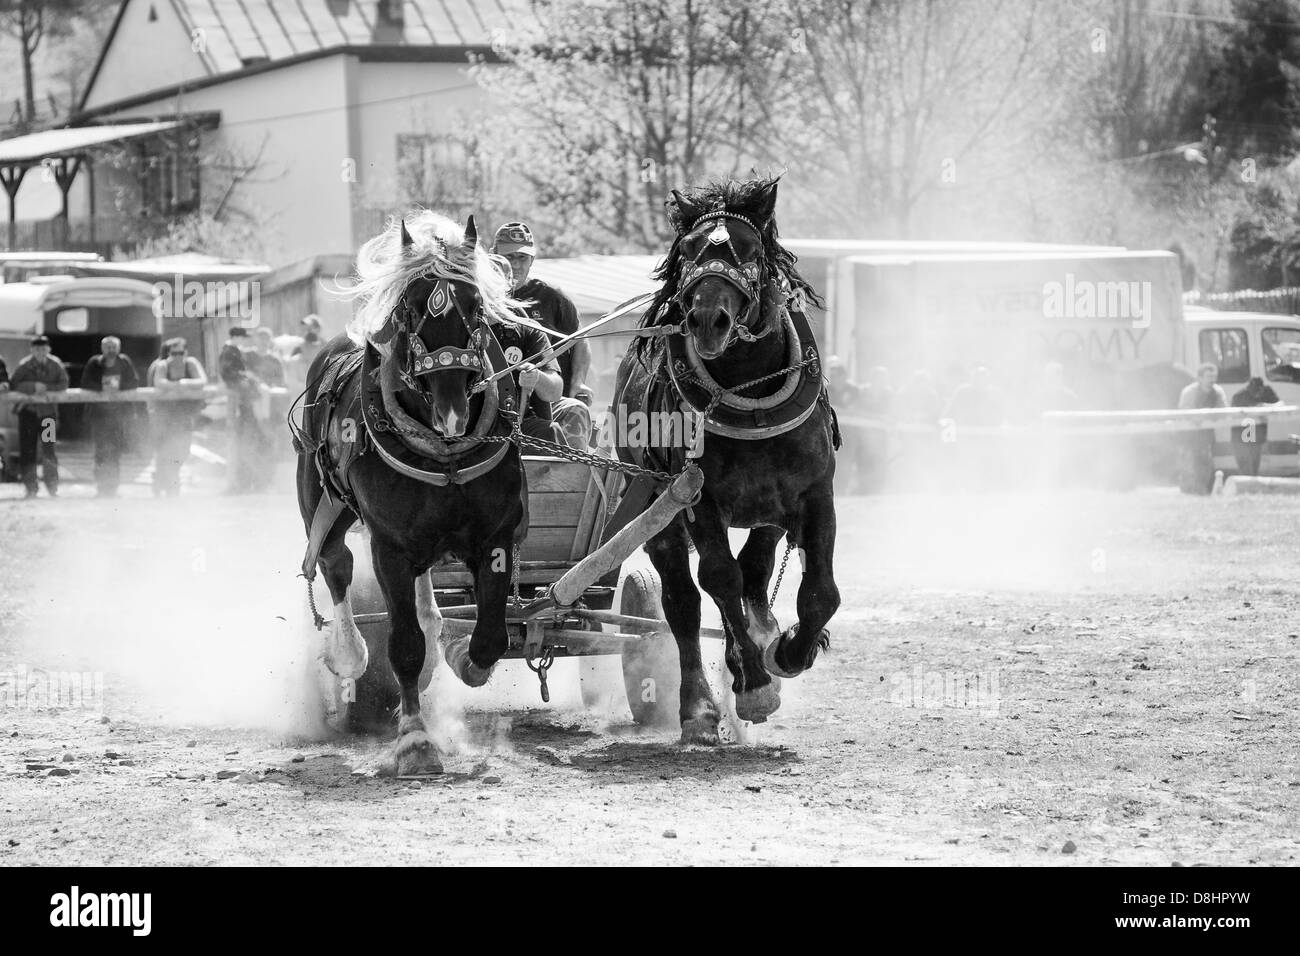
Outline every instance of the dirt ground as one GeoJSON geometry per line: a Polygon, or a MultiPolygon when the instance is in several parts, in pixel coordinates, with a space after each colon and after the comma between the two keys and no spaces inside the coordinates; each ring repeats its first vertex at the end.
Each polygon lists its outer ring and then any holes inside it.
{"type": "MultiPolygon", "coordinates": [[[[535,679],[517,662],[504,664],[489,687],[473,692],[437,678],[429,707],[448,773],[425,783],[377,778],[372,769],[385,741],[322,732],[310,668],[314,650],[296,570],[302,531],[288,494],[226,499],[204,488],[178,500],[153,500],[138,486],[113,503],[70,485],[61,499],[24,502],[0,487],[0,725],[0,861],[7,864],[772,863],[1059,864],[1294,864],[1300,851],[1298,717],[1300,497],[1191,498],[1162,488],[1126,493],[847,498],[839,502],[838,576],[844,603],[832,626],[832,648],[807,675],[785,684],[783,710],[740,742],[713,749],[680,747],[673,732],[637,729],[621,700],[598,714],[581,709],[576,663],[555,665],[552,706],[540,705],[535,679]],[[100,674],[104,691],[53,707],[39,689],[47,671],[100,674]]],[[[793,561],[776,612],[791,623],[798,571],[793,561]]],[[[617,687],[616,661],[602,658],[589,673],[617,687]]]]}

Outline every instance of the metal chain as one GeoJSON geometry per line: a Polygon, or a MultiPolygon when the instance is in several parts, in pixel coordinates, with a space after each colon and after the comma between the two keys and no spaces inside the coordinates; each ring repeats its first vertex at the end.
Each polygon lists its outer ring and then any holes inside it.
{"type": "Polygon", "coordinates": [[[705,411],[706,417],[713,412],[727,394],[740,392],[768,380],[787,375],[808,366],[817,364],[821,361],[819,355],[814,355],[795,364],[736,386],[719,387],[715,390],[695,372],[688,371],[684,376],[688,381],[692,381],[711,394],[711,400],[705,411]]]}
{"type": "Polygon", "coordinates": [[[608,470],[637,477],[646,477],[665,483],[671,483],[677,475],[645,468],[634,464],[573,448],[567,445],[523,434],[516,413],[502,410],[499,414],[511,420],[511,432],[507,435],[485,436],[473,440],[490,444],[513,443],[520,447],[527,446],[544,450],[554,456],[589,465],[590,467],[608,470]]]}
{"type": "Polygon", "coordinates": [[[781,563],[769,602],[769,607],[774,605],[780,588],[790,555],[794,547],[793,541],[787,536],[787,547],[781,563]]]}
{"type": "Polygon", "coordinates": [[[512,551],[512,576],[511,580],[512,600],[515,605],[521,604],[519,579],[520,575],[520,546],[517,541],[513,544],[512,551]]]}
{"type": "Polygon", "coordinates": [[[326,621],[318,612],[314,598],[313,581],[309,578],[307,581],[307,593],[310,610],[312,614],[315,627],[318,631],[324,628],[326,621]]]}

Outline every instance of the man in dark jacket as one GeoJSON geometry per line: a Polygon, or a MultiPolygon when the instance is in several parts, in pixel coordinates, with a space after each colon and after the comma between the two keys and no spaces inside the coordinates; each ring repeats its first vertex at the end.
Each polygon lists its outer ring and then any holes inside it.
{"type": "MultiPolygon", "coordinates": [[[[120,478],[120,459],[126,444],[126,425],[131,413],[131,406],[119,404],[94,405],[90,410],[95,443],[94,472],[98,497],[113,497],[117,495],[120,478]]],[[[133,390],[140,386],[137,373],[129,357],[121,353],[121,342],[116,336],[107,336],[101,342],[101,353],[90,358],[82,374],[81,387],[87,390],[109,393],[133,390]]]]}
{"type": "MultiPolygon", "coordinates": [[[[579,330],[579,318],[576,306],[561,290],[529,275],[536,253],[534,237],[527,223],[509,222],[499,227],[494,238],[492,252],[506,260],[510,267],[513,297],[528,303],[525,313],[543,328],[560,335],[568,335],[579,330]]],[[[554,420],[571,446],[585,449],[591,437],[592,423],[590,409],[593,394],[585,382],[590,366],[590,350],[586,341],[580,340],[557,359],[563,387],[561,396],[551,404],[554,420]]]]}
{"type": "MultiPolygon", "coordinates": [[[[57,496],[59,480],[56,449],[57,435],[57,408],[55,404],[35,401],[20,406],[18,413],[20,464],[27,499],[35,497],[38,491],[37,468],[40,463],[46,489],[51,496],[57,496]]],[[[31,354],[20,361],[10,380],[10,388],[28,395],[41,395],[49,392],[66,391],[69,383],[68,375],[61,361],[51,354],[49,339],[42,334],[31,339],[31,354]]]]}
{"type": "Polygon", "coordinates": [[[230,479],[225,493],[234,494],[264,490],[271,481],[273,466],[270,456],[270,442],[257,419],[255,405],[260,393],[261,381],[249,367],[243,347],[249,340],[246,328],[237,326],[232,328],[218,358],[220,376],[229,391],[227,408],[231,463],[228,467],[230,479]]]}
{"type": "MultiPolygon", "coordinates": [[[[1262,457],[1267,443],[1268,427],[1267,418],[1245,422],[1232,428],[1233,449],[1240,473],[1244,475],[1258,475],[1262,457]]],[[[1259,377],[1253,377],[1231,400],[1232,407],[1253,407],[1278,403],[1280,400],[1276,392],[1259,377]]]]}

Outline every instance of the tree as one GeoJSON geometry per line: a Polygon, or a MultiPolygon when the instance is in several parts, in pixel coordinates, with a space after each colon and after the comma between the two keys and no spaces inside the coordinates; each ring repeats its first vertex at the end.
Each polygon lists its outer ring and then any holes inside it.
{"type": "Polygon", "coordinates": [[[1028,0],[791,0],[786,7],[780,60],[769,69],[761,95],[755,97],[766,130],[764,159],[791,166],[801,182],[814,182],[822,198],[817,211],[826,227],[855,236],[885,228],[892,235],[909,236],[920,201],[968,178],[980,152],[1013,131],[1014,121],[1031,106],[1042,107],[1042,80],[1051,52],[1038,3],[1028,0]]]}
{"type": "Polygon", "coordinates": [[[37,100],[33,66],[35,56],[45,38],[68,34],[73,18],[92,8],[96,10],[103,6],[101,0],[0,0],[0,29],[18,41],[23,72],[24,96],[20,128],[27,129],[34,123],[37,115],[36,104],[37,100]]]}
{"type": "Polygon", "coordinates": [[[1289,159],[1300,143],[1296,133],[1300,123],[1300,12],[1292,0],[1240,0],[1233,7],[1234,15],[1225,30],[1223,50],[1209,69],[1204,94],[1205,110],[1216,119],[1220,142],[1230,154],[1253,157],[1258,163],[1289,159]]]}
{"type": "Polygon", "coordinates": [[[263,210],[248,202],[241,187],[253,183],[270,184],[284,175],[284,171],[269,168],[265,155],[269,137],[264,137],[254,153],[232,147],[212,148],[199,154],[200,140],[197,131],[179,131],[164,135],[160,147],[146,151],[127,145],[109,154],[108,163],[119,174],[113,196],[115,208],[129,226],[123,242],[138,258],[196,251],[232,259],[263,259],[272,242],[273,221],[263,210]],[[151,198],[141,185],[161,167],[167,174],[180,169],[194,178],[193,190],[184,190],[185,203],[160,201],[160,197],[151,198]]]}
{"type": "Polygon", "coordinates": [[[479,65],[474,74],[498,102],[478,139],[498,149],[525,203],[555,227],[548,247],[584,251],[639,251],[662,248],[669,232],[661,207],[668,188],[746,169],[753,162],[752,123],[745,123],[747,91],[770,65],[770,51],[781,41],[772,28],[781,4],[773,0],[733,7],[698,0],[534,0],[530,21],[494,45],[505,66],[479,65]]]}

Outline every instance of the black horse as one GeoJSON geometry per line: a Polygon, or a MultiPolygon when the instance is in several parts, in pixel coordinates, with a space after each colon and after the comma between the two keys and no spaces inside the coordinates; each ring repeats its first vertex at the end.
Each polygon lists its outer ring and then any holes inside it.
{"type": "Polygon", "coordinates": [[[513,565],[513,544],[524,523],[522,470],[517,448],[505,441],[510,425],[501,411],[514,405],[514,386],[507,375],[493,389],[473,387],[505,362],[488,320],[509,321],[512,307],[504,280],[479,246],[472,216],[464,230],[435,213],[423,212],[369,241],[358,254],[358,280],[349,293],[363,302],[349,336],[333,339],[310,366],[299,445],[297,482],[300,510],[310,538],[304,572],[310,581],[318,563],[335,605],[321,660],[339,678],[359,679],[368,665],[367,646],[353,619],[350,600],[353,560],[344,535],[359,518],[368,526],[374,570],[390,615],[389,659],[400,690],[399,736],[384,770],[401,775],[440,772],[441,765],[421,719],[418,682],[427,652],[436,653],[443,625],[426,571],[448,555],[463,561],[474,577],[478,613],[473,632],[445,645],[446,661],[467,685],[481,685],[507,647],[505,609],[513,565]]]}
{"type": "MultiPolygon", "coordinates": [[[[803,303],[821,301],[794,268],[795,257],[778,243],[775,218],[776,180],[716,183],[673,196],[666,205],[677,235],[656,276],[663,284],[642,325],[677,325],[674,335],[637,340],[620,365],[615,395],[626,411],[670,414],[684,403],[707,417],[701,464],[705,477],[702,500],[645,546],[662,580],[664,613],[677,641],[681,669],[680,714],[683,742],[717,744],[719,711],[706,683],[699,646],[700,598],[688,566],[688,538],[699,552],[699,584],[719,606],[726,634],[726,655],[739,718],[761,723],[780,706],[779,677],[792,677],[809,668],[830,640],[825,626],[840,604],[832,568],[836,524],[832,487],[838,432],[825,390],[803,303]],[[774,569],[776,549],[783,535],[800,550],[805,572],[797,595],[798,623],[781,633],[770,609],[767,591],[774,569]],[[738,558],[733,556],[728,539],[729,528],[752,529],[738,558]]],[[[673,468],[685,458],[685,449],[631,447],[623,436],[618,451],[622,458],[673,468]]]]}

